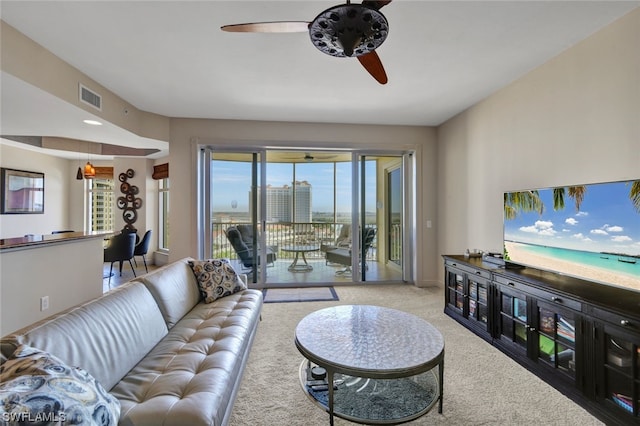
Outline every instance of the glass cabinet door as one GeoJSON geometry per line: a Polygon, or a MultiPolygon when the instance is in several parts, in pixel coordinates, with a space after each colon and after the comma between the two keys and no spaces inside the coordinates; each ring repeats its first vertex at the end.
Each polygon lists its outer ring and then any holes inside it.
{"type": "Polygon", "coordinates": [[[537,308],[538,325],[537,326],[538,334],[537,359],[573,379],[575,378],[575,352],[576,330],[576,323],[574,315],[569,311],[558,311],[554,306],[540,305],[537,308]]]}
{"type": "Polygon", "coordinates": [[[640,342],[631,340],[630,338],[605,331],[604,338],[604,398],[615,405],[618,409],[634,417],[638,420],[640,408],[640,342]]]}
{"type": "Polygon", "coordinates": [[[512,342],[514,346],[527,351],[528,333],[528,316],[526,295],[500,288],[499,296],[499,338],[505,342],[512,342]]]}
{"type": "Polygon", "coordinates": [[[480,280],[473,277],[468,278],[468,318],[479,324],[485,330],[487,330],[488,324],[488,299],[489,285],[488,281],[481,279],[480,280]]]}
{"type": "Polygon", "coordinates": [[[454,270],[448,269],[446,270],[447,296],[447,304],[454,308],[462,314],[464,307],[464,285],[465,277],[464,273],[458,272],[454,270]]]}

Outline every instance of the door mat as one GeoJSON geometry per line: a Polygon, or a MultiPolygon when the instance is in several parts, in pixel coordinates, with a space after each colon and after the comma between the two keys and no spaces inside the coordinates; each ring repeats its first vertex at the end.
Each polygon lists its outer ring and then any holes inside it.
{"type": "Polygon", "coordinates": [[[283,288],[263,289],[264,303],[277,303],[300,302],[325,301],[338,301],[339,299],[338,295],[333,287],[308,287],[304,288],[283,288]]]}

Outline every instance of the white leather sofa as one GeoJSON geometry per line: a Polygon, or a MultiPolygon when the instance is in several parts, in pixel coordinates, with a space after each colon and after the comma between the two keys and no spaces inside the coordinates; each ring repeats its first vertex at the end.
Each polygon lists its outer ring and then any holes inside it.
{"type": "Polygon", "coordinates": [[[71,366],[78,366],[87,371],[121,403],[119,425],[227,425],[260,317],[262,302],[262,292],[249,289],[218,299],[208,304],[203,303],[194,274],[187,262],[187,258],[158,269],[93,300],[41,321],[2,338],[0,342],[1,360],[6,360],[21,343],[50,353],[71,366]]]}

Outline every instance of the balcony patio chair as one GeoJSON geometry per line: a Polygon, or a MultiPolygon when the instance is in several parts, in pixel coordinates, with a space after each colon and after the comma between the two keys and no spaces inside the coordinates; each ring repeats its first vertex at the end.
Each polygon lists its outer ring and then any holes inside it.
{"type": "MultiPolygon", "coordinates": [[[[335,241],[329,244],[321,244],[320,251],[326,253],[327,251],[339,248],[347,248],[347,249],[351,247],[351,224],[343,224],[337,237],[335,241]]],[[[330,263],[326,260],[326,264],[330,263]]]]}
{"type": "MultiPolygon", "coordinates": [[[[239,225],[237,226],[230,226],[225,231],[226,236],[237,255],[243,268],[251,268],[254,266],[253,251],[253,246],[247,244],[248,237],[247,235],[243,236],[240,230],[241,229],[246,232],[251,228],[245,225],[239,225]]],[[[276,252],[269,247],[267,247],[266,257],[267,259],[267,266],[273,266],[277,258],[276,252]]],[[[251,244],[253,243],[253,238],[250,238],[251,244]]]]}
{"type": "MultiPolygon", "coordinates": [[[[253,237],[253,226],[249,224],[239,224],[235,226],[240,233],[242,240],[247,246],[250,251],[253,251],[254,238],[253,237]]],[[[278,252],[278,245],[268,245],[268,250],[274,253],[274,254],[278,252]]]]}
{"type": "Polygon", "coordinates": [[[112,272],[114,262],[119,262],[119,272],[122,277],[122,266],[124,261],[128,261],[135,277],[137,276],[131,260],[134,256],[136,235],[133,233],[122,233],[112,237],[109,241],[109,245],[104,250],[104,262],[110,262],[109,283],[109,289],[110,287],[110,281],[113,271],[112,272]]]}
{"type": "MultiPolygon", "coordinates": [[[[345,266],[343,270],[336,271],[336,275],[348,275],[352,273],[351,263],[352,265],[352,253],[350,248],[337,248],[326,251],[326,261],[332,263],[339,264],[345,266]]],[[[362,231],[362,238],[361,242],[363,249],[362,251],[364,255],[360,262],[367,268],[366,261],[366,256],[374,241],[376,233],[376,229],[372,228],[364,228],[362,231]]]]}

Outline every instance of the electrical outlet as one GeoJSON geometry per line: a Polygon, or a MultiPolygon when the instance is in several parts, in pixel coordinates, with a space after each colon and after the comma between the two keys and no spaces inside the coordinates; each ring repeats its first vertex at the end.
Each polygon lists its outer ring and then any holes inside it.
{"type": "Polygon", "coordinates": [[[40,298],[40,310],[43,311],[47,310],[49,307],[49,296],[44,296],[40,298]]]}

